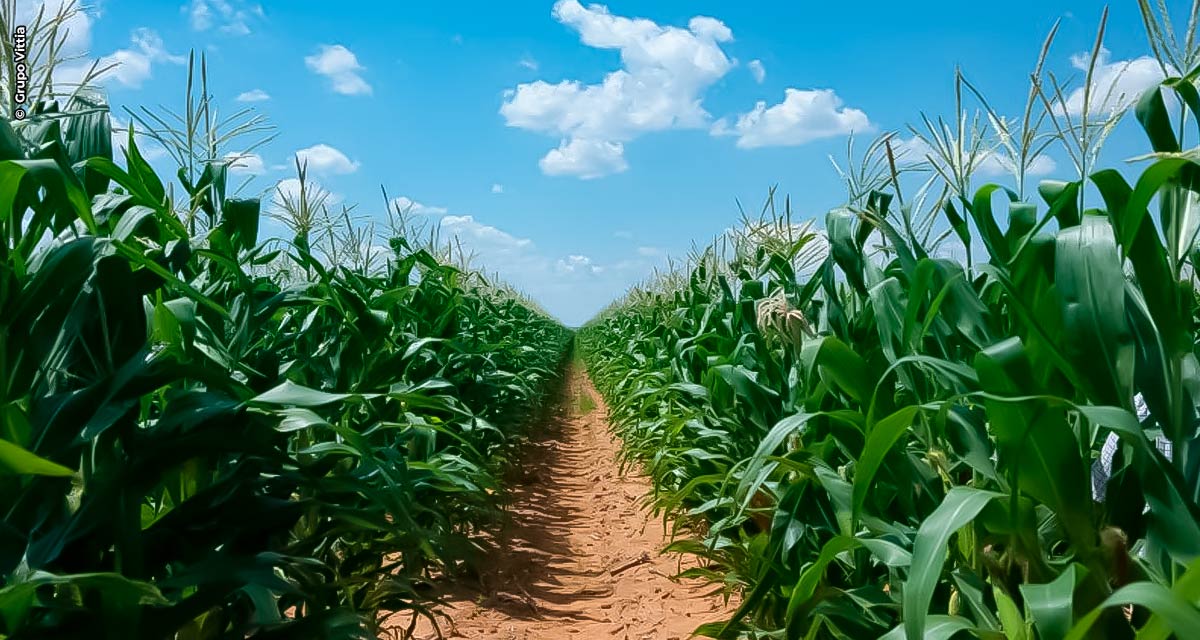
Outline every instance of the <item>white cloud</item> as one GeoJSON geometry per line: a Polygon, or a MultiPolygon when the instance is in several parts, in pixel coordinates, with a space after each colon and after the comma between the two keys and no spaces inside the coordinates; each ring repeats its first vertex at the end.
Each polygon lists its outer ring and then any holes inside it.
{"type": "Polygon", "coordinates": [[[267,170],[261,155],[254,153],[229,153],[224,157],[229,162],[228,171],[235,175],[250,175],[257,176],[265,174],[267,170]]]}
{"type": "MultiPolygon", "coordinates": [[[[922,138],[914,137],[896,140],[892,146],[894,155],[899,164],[907,165],[939,161],[932,148],[922,138]]],[[[980,175],[991,177],[1013,175],[1013,163],[999,148],[982,150],[976,164],[976,170],[980,175]]],[[[1036,157],[1026,169],[1026,176],[1034,177],[1050,175],[1057,169],[1057,164],[1052,157],[1043,154],[1036,157]]]]}
{"type": "MultiPolygon", "coordinates": [[[[64,57],[68,57],[86,52],[91,45],[91,32],[94,20],[98,17],[96,9],[84,10],[80,7],[80,3],[73,0],[19,0],[16,4],[16,15],[15,24],[30,25],[44,8],[43,22],[61,14],[66,18],[59,36],[66,35],[60,53],[64,57]]],[[[34,55],[36,47],[30,47],[29,53],[34,55]]]]}
{"type": "Polygon", "coordinates": [[[869,132],[875,128],[862,110],[847,107],[832,89],[802,90],[787,88],[783,102],[767,107],[765,102],[759,101],[752,111],[740,115],[732,128],[722,119],[712,129],[713,135],[738,135],[737,146],[743,148],[752,148],[768,146],[796,146],[820,139],[851,134],[869,132]]]}
{"type": "MultiPolygon", "coordinates": [[[[155,31],[145,28],[139,28],[132,32],[130,38],[132,47],[118,50],[100,58],[98,68],[112,67],[99,78],[101,82],[114,83],[133,88],[140,88],[143,83],[152,76],[153,64],[158,63],[183,64],[187,59],[183,56],[171,54],[166,48],[162,39],[155,31]]],[[[87,71],[84,67],[79,71],[87,71]]]]}
{"type": "Polygon", "coordinates": [[[536,299],[567,323],[581,324],[604,305],[650,273],[653,268],[664,264],[665,258],[633,255],[610,263],[601,263],[579,251],[549,252],[537,246],[533,240],[510,232],[469,215],[447,215],[440,220],[438,236],[441,242],[460,247],[471,259],[471,265],[489,275],[496,274],[503,280],[536,299]]]}
{"type": "Polygon", "coordinates": [[[895,159],[900,163],[908,164],[921,163],[927,162],[929,157],[933,151],[932,147],[921,138],[915,136],[905,139],[900,139],[898,135],[890,138],[892,151],[895,159]]]}
{"type": "Polygon", "coordinates": [[[193,0],[180,9],[187,14],[193,30],[204,31],[217,27],[219,31],[232,35],[247,35],[251,33],[249,22],[255,18],[262,18],[264,14],[261,5],[246,6],[243,2],[226,0],[193,0]]]}
{"type": "Polygon", "coordinates": [[[184,64],[187,60],[186,56],[170,54],[166,49],[164,42],[157,32],[147,28],[140,28],[132,31],[131,41],[141,52],[155,62],[169,62],[175,64],[184,64]]]}
{"type": "Polygon", "coordinates": [[[500,194],[504,193],[504,189],[503,185],[498,183],[494,183],[491,187],[491,193],[496,194],[500,194]]]}
{"type": "Polygon", "coordinates": [[[607,302],[617,296],[651,270],[653,263],[642,257],[608,265],[597,264],[590,256],[578,253],[556,256],[541,249],[530,239],[518,236],[480,221],[472,216],[446,216],[440,226],[440,237],[443,242],[452,242],[470,256],[472,265],[488,274],[498,274],[501,279],[538,300],[569,323],[580,324],[607,302]]]}
{"type": "Polygon", "coordinates": [[[320,175],[341,174],[348,174],[357,171],[360,165],[357,161],[352,161],[341,151],[326,144],[318,144],[311,147],[297,151],[295,155],[301,162],[306,165],[308,170],[320,175]]]}
{"type": "MultiPolygon", "coordinates": [[[[283,209],[285,201],[295,202],[300,197],[300,181],[296,178],[287,178],[277,182],[272,192],[271,201],[274,211],[278,212],[283,209]]],[[[341,195],[331,192],[319,183],[307,178],[305,185],[305,194],[310,205],[322,204],[326,206],[331,206],[340,203],[343,199],[341,195]]]]}
{"type": "Polygon", "coordinates": [[[546,173],[595,177],[625,170],[622,144],[648,132],[705,126],[711,118],[701,105],[703,93],[734,66],[719,44],[732,40],[732,33],[720,20],[700,16],[690,19],[687,28],[659,25],[650,20],[612,15],[605,6],[592,4],[585,8],[576,0],[558,0],[552,14],[561,23],[578,32],[582,43],[593,48],[619,50],[623,68],[608,73],[600,83],[587,85],[575,79],[552,84],[542,80],[521,84],[507,93],[500,111],[509,126],[564,138],[559,148],[542,159],[541,166],[546,173]]]}
{"type": "Polygon", "coordinates": [[[265,101],[270,99],[270,95],[262,89],[254,89],[241,93],[236,97],[236,101],[241,102],[258,102],[265,101]]]}
{"type": "Polygon", "coordinates": [[[100,59],[99,68],[111,65],[111,69],[104,73],[100,78],[102,82],[114,82],[131,88],[140,88],[144,81],[151,77],[152,69],[152,63],[147,57],[135,51],[127,49],[120,49],[100,59]]]}
{"type": "Polygon", "coordinates": [[[213,26],[213,11],[206,0],[194,0],[190,5],[186,5],[180,8],[189,14],[190,21],[192,28],[199,31],[203,31],[209,29],[213,26]]]}
{"type": "MultiPolygon", "coordinates": [[[[123,121],[110,113],[113,159],[118,162],[123,162],[128,140],[129,123],[123,121]]],[[[135,127],[136,147],[144,159],[151,162],[167,157],[168,153],[157,141],[138,132],[139,128],[135,127]]]]}
{"type": "Polygon", "coordinates": [[[539,68],[539,64],[536,59],[535,59],[530,56],[525,56],[519,60],[518,64],[522,67],[529,70],[536,72],[539,68]]]}
{"type": "Polygon", "coordinates": [[[592,179],[624,171],[629,167],[623,155],[624,148],[620,142],[611,142],[577,137],[563,140],[559,147],[550,151],[540,160],[539,165],[544,173],[551,176],[566,175],[573,175],[583,179],[592,179]]]}
{"type": "MultiPolygon", "coordinates": [[[[86,55],[91,43],[91,30],[95,17],[71,4],[69,0],[50,0],[46,2],[17,2],[17,24],[31,24],[36,17],[38,11],[44,7],[44,20],[52,16],[63,16],[66,35],[59,53],[61,58],[71,58],[75,60],[57,65],[53,75],[53,82],[57,91],[69,93],[78,87],[91,68],[92,62],[86,55]]],[[[29,52],[35,66],[40,65],[45,56],[41,55],[37,47],[32,47],[29,52]]]]}
{"type": "Polygon", "coordinates": [[[764,82],[766,74],[765,68],[761,60],[753,59],[746,65],[756,82],[760,84],[764,82]]]}
{"type": "Polygon", "coordinates": [[[614,232],[614,237],[624,239],[633,239],[633,233],[629,231],[625,230],[619,230],[614,232]]]}
{"type": "Polygon", "coordinates": [[[603,272],[604,268],[600,266],[592,264],[592,260],[588,256],[582,255],[569,255],[565,259],[559,258],[555,264],[557,270],[561,273],[589,273],[594,274],[603,272]]]}
{"type": "Polygon", "coordinates": [[[666,255],[666,251],[662,248],[647,246],[637,247],[638,255],[646,257],[657,257],[666,255]]]}
{"type": "Polygon", "coordinates": [[[355,54],[341,44],[333,45],[320,45],[318,53],[305,57],[306,66],[313,72],[326,77],[331,81],[333,90],[337,93],[345,95],[369,95],[373,92],[371,86],[364,80],[360,74],[365,68],[360,65],[355,54]]]}
{"type": "MultiPolygon", "coordinates": [[[[984,154],[978,165],[979,173],[986,176],[995,176],[1012,175],[1014,170],[1014,163],[1010,161],[1008,157],[995,151],[991,151],[984,154]]],[[[1051,175],[1057,168],[1057,164],[1051,157],[1044,155],[1038,155],[1029,165],[1026,169],[1026,175],[1033,177],[1051,175]]]]}
{"type": "Polygon", "coordinates": [[[467,244],[469,248],[474,249],[485,255],[496,256],[510,255],[533,247],[532,239],[518,238],[495,227],[478,222],[472,215],[461,216],[449,215],[442,218],[440,228],[443,237],[449,236],[457,238],[467,244]]]}
{"type": "Polygon", "coordinates": [[[400,212],[418,215],[438,216],[446,214],[448,210],[443,207],[429,206],[404,196],[400,196],[391,200],[392,207],[399,210],[400,212]]]}
{"type": "MultiPolygon", "coordinates": [[[[1131,60],[1111,61],[1111,52],[1101,48],[1093,74],[1090,112],[1102,117],[1129,107],[1139,99],[1143,92],[1162,81],[1164,77],[1162,70],[1157,61],[1150,57],[1144,56],[1131,60]]],[[[1056,105],[1056,111],[1061,114],[1064,110],[1072,116],[1081,116],[1084,103],[1084,87],[1079,87],[1068,95],[1063,105],[1056,105]]],[[[1081,71],[1087,71],[1091,54],[1081,53],[1071,56],[1071,65],[1081,71]]]]}
{"type": "Polygon", "coordinates": [[[1051,157],[1044,155],[1037,156],[1027,169],[1028,174],[1034,176],[1043,176],[1052,174],[1057,168],[1057,164],[1051,157]]]}
{"type": "MultiPolygon", "coordinates": [[[[92,32],[95,21],[99,18],[99,10],[92,4],[79,3],[72,0],[22,0],[16,3],[16,23],[30,25],[41,10],[43,22],[59,16],[63,19],[62,46],[55,51],[56,56],[67,61],[57,65],[53,79],[59,91],[70,92],[78,86],[92,69],[93,57],[88,55],[92,42],[92,32]]],[[[153,66],[159,63],[182,64],[187,58],[169,52],[157,32],[144,27],[131,31],[129,47],[119,49],[98,59],[99,68],[113,67],[96,80],[101,83],[137,88],[152,76],[153,66]]],[[[31,45],[30,55],[45,57],[45,50],[31,45]]]]}

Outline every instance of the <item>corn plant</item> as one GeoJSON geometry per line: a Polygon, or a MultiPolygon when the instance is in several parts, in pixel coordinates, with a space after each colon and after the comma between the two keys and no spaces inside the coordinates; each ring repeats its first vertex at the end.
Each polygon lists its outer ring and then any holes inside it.
{"type": "Polygon", "coordinates": [[[0,636],[11,638],[74,637],[137,638],[372,638],[382,611],[430,612],[430,577],[470,569],[481,555],[478,531],[497,522],[503,491],[498,478],[556,384],[572,334],[516,296],[440,260],[400,235],[384,238],[386,267],[331,263],[303,237],[259,242],[260,201],[227,196],[225,161],[209,158],[169,190],[142,156],[131,124],[123,164],[112,161],[108,113],[60,111],[47,101],[22,123],[0,120],[0,534],[0,636]],[[298,265],[287,280],[264,268],[279,259],[298,265]]]}
{"type": "MultiPolygon", "coordinates": [[[[826,258],[810,273],[798,272],[784,254],[765,244],[732,262],[706,251],[661,286],[637,290],[580,330],[580,350],[608,403],[629,460],[644,465],[655,481],[655,507],[676,523],[674,551],[696,554],[704,563],[686,574],[709,578],[741,596],[729,619],[702,625],[697,633],[713,638],[1074,638],[1191,637],[1200,631],[1200,465],[1197,450],[1198,386],[1195,277],[1197,150],[1184,148],[1179,131],[1200,116],[1196,70],[1169,77],[1132,106],[1153,150],[1135,182],[1090,164],[1104,132],[1062,142],[1087,156],[1084,179],[1041,182],[1031,199],[996,184],[968,191],[978,130],[961,116],[956,125],[925,121],[947,159],[941,171],[943,223],[965,247],[983,246],[983,260],[964,265],[935,253],[922,234],[907,229],[897,180],[852,180],[871,187],[825,216],[826,258]],[[1085,180],[1100,194],[1103,206],[1084,209],[1085,180]],[[869,237],[883,237],[887,251],[869,250],[869,237]]],[[[1036,132],[1026,130],[1014,146],[1018,161],[1044,149],[1036,132]]],[[[1033,113],[1026,124],[1051,120],[1033,113]]]]}

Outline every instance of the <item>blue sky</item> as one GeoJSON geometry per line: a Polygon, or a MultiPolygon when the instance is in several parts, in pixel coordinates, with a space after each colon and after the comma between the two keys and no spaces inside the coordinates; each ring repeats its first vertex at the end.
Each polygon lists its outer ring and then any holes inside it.
{"type": "MultiPolygon", "coordinates": [[[[123,64],[104,81],[116,112],[129,105],[182,106],[185,55],[191,49],[208,54],[211,88],[224,113],[251,106],[278,127],[278,137],[247,162],[254,190],[268,191],[294,174],[292,157],[302,152],[315,179],[343,202],[359,203],[359,215],[383,214],[380,184],[477,252],[477,263],[523,289],[566,323],[578,325],[654,268],[737,222],[736,199],[755,210],[773,184],[790,196],[799,217],[818,217],[845,197],[828,158],[842,156],[848,134],[900,130],[924,113],[953,116],[953,70],[959,65],[1001,112],[1016,115],[1025,101],[1028,74],[1053,21],[1063,20],[1048,65],[1061,78],[1082,78],[1071,57],[1091,48],[1101,3],[1013,0],[1002,5],[956,1],[896,2],[638,2],[616,0],[600,5],[548,1],[435,3],[200,0],[168,2],[102,0],[74,22],[72,46],[123,64]]],[[[1153,81],[1143,29],[1134,0],[1113,2],[1106,40],[1106,70],[1134,63],[1116,82],[1153,81]]],[[[1106,156],[1119,160],[1145,151],[1131,119],[1112,139],[1106,156]]],[[[1046,171],[1071,177],[1067,159],[1051,150],[1046,171]]]]}

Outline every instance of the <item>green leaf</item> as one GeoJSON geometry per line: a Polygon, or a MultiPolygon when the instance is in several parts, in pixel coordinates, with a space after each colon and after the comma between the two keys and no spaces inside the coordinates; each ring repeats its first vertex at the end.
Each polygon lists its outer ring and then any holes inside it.
{"type": "Polygon", "coordinates": [[[781,419],[762,439],[753,455],[749,460],[738,487],[737,494],[746,506],[765,480],[772,467],[764,470],[767,460],[787,439],[791,434],[806,427],[810,419],[814,418],[814,414],[798,413],[781,419]]]}
{"type": "Polygon", "coordinates": [[[236,249],[240,251],[251,251],[258,243],[259,223],[261,216],[259,199],[253,199],[230,199],[225,201],[221,210],[223,218],[222,224],[236,249]]]}
{"type": "Polygon", "coordinates": [[[798,616],[802,606],[806,604],[813,595],[828,566],[840,554],[860,546],[857,540],[850,537],[838,536],[823,545],[818,558],[801,573],[799,581],[793,588],[786,610],[786,621],[789,631],[789,638],[799,637],[799,626],[807,621],[798,616]]]}
{"type": "Polygon", "coordinates": [[[1076,564],[1071,564],[1054,580],[1046,584],[1020,584],[1020,591],[1025,600],[1025,604],[1032,617],[1041,640],[1062,640],[1069,632],[1073,619],[1073,594],[1077,583],[1076,564]]]}
{"type": "Polygon", "coordinates": [[[846,209],[835,209],[828,213],[826,219],[826,231],[830,246],[830,255],[841,268],[847,279],[861,295],[866,295],[866,286],[864,278],[865,264],[860,244],[855,240],[855,231],[859,224],[857,215],[846,209]]]}
{"type": "MultiPolygon", "coordinates": [[[[1194,605],[1200,604],[1200,559],[1192,562],[1185,573],[1175,582],[1172,592],[1194,605]]],[[[1156,612],[1152,612],[1151,618],[1139,632],[1139,638],[1145,640],[1149,639],[1166,640],[1170,634],[1170,624],[1164,616],[1156,612]]]]}
{"type": "Polygon", "coordinates": [[[1075,435],[1067,419],[1065,407],[1029,397],[1035,393],[1031,367],[1020,339],[1015,337],[995,344],[976,355],[976,366],[983,389],[991,395],[985,401],[991,429],[996,439],[1002,465],[1012,477],[1013,489],[1024,492],[1045,504],[1054,511],[1076,549],[1088,553],[1096,544],[1090,492],[1090,476],[1082,461],[1075,435]]]}
{"type": "MultiPolygon", "coordinates": [[[[1082,640],[1088,637],[1091,629],[1107,608],[1131,605],[1143,607],[1151,611],[1180,638],[1193,637],[1196,631],[1200,629],[1200,611],[1183,597],[1170,591],[1164,586],[1147,582],[1138,582],[1124,586],[1107,598],[1104,602],[1081,619],[1066,636],[1066,640],[1082,640]]],[[[1155,634],[1164,640],[1167,636],[1155,634]]]]}
{"type": "MultiPolygon", "coordinates": [[[[969,620],[957,616],[939,615],[932,615],[925,622],[923,640],[949,640],[960,632],[972,630],[974,627],[969,620]]],[[[903,624],[894,628],[886,634],[881,636],[879,640],[905,640],[914,637],[907,632],[907,626],[903,624]]]]}
{"type": "Polygon", "coordinates": [[[0,474],[5,473],[20,475],[31,475],[61,477],[72,477],[76,472],[61,465],[45,459],[9,441],[0,439],[0,474]]]}
{"type": "Polygon", "coordinates": [[[249,402],[264,404],[288,405],[300,407],[314,407],[342,401],[352,398],[355,394],[348,394],[328,393],[298,385],[290,381],[286,381],[276,387],[253,398],[249,402]]]}
{"type": "Polygon", "coordinates": [[[1097,399],[1103,404],[1131,406],[1133,389],[1134,341],[1126,320],[1124,288],[1114,284],[1124,282],[1124,274],[1111,226],[1103,219],[1087,215],[1082,224],[1059,232],[1055,271],[1055,283],[1062,296],[1066,353],[1095,391],[1097,399]]]}
{"type": "Polygon", "coordinates": [[[993,586],[993,594],[997,603],[997,613],[1006,638],[1010,640],[1029,640],[1025,621],[1015,602],[999,586],[993,586]]]}
{"type": "Polygon", "coordinates": [[[904,637],[908,640],[920,640],[932,632],[928,611],[934,590],[939,580],[948,551],[947,545],[952,534],[972,521],[990,501],[1003,495],[994,492],[965,487],[953,487],[940,505],[921,525],[914,541],[914,550],[908,580],[905,585],[902,602],[904,637]]]}
{"type": "Polygon", "coordinates": [[[861,405],[869,402],[873,391],[871,383],[872,377],[869,372],[865,360],[838,338],[830,336],[822,339],[815,361],[825,375],[861,405]]]}
{"type": "Polygon", "coordinates": [[[918,406],[907,406],[884,418],[869,429],[866,443],[857,463],[853,486],[853,513],[856,521],[860,516],[865,499],[876,474],[887,455],[895,444],[911,425],[919,410],[918,406]]]}
{"type": "Polygon", "coordinates": [[[992,197],[998,190],[1006,195],[1010,204],[1019,202],[1019,196],[1010,190],[995,184],[990,184],[982,187],[977,191],[968,208],[968,212],[976,223],[976,228],[980,233],[983,242],[993,260],[1001,264],[1007,263],[1010,258],[1010,250],[1003,234],[996,223],[992,205],[992,197]]]}
{"type": "Polygon", "coordinates": [[[129,170],[129,175],[140,184],[149,200],[146,204],[153,207],[163,204],[165,197],[165,188],[153,169],[145,159],[138,148],[135,136],[134,125],[131,121],[128,130],[127,142],[125,147],[126,165],[129,170]]]}

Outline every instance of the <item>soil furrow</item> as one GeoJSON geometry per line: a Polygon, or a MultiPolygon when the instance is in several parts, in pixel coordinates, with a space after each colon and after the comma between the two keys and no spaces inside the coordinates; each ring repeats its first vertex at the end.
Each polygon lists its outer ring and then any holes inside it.
{"type": "MultiPolygon", "coordinates": [[[[522,463],[524,474],[512,483],[511,520],[499,534],[494,555],[486,560],[479,584],[460,581],[448,585],[438,625],[445,638],[513,640],[546,640],[606,638],[637,640],[684,640],[699,624],[719,619],[728,606],[712,586],[696,581],[672,581],[681,568],[676,559],[659,553],[667,541],[662,520],[651,516],[641,502],[649,490],[649,479],[634,472],[620,473],[617,455],[620,446],[610,434],[605,405],[582,370],[572,366],[559,415],[529,446],[522,463]]],[[[414,638],[424,640],[439,637],[430,621],[420,620],[414,638]]],[[[397,616],[384,625],[394,629],[407,628],[411,619],[397,616]]]]}

